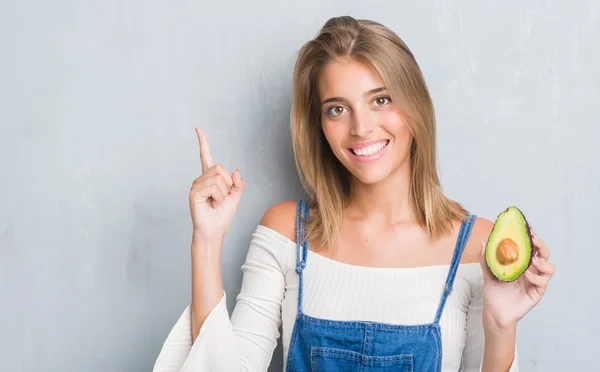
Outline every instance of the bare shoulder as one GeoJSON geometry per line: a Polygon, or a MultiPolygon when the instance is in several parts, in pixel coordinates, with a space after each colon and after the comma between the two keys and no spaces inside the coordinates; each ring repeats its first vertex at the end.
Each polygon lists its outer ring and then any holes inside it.
{"type": "Polygon", "coordinates": [[[287,200],[275,204],[268,208],[261,219],[260,224],[268,228],[273,230],[295,242],[296,238],[296,226],[295,222],[297,201],[287,200]]]}
{"type": "Polygon", "coordinates": [[[481,250],[481,244],[482,240],[487,240],[488,237],[493,227],[494,223],[487,219],[481,217],[477,217],[475,221],[468,241],[463,254],[463,261],[467,263],[475,262],[479,262],[479,257],[481,250]]]}

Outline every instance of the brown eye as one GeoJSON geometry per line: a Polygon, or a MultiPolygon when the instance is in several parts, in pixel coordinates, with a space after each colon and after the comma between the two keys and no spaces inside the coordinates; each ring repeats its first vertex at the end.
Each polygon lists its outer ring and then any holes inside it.
{"type": "Polygon", "coordinates": [[[389,97],[379,97],[375,99],[375,101],[376,105],[381,106],[385,105],[386,104],[390,102],[388,101],[391,101],[389,97]]]}
{"type": "Polygon", "coordinates": [[[331,117],[335,117],[340,115],[344,113],[344,107],[340,106],[331,106],[326,110],[326,114],[331,117]]]}

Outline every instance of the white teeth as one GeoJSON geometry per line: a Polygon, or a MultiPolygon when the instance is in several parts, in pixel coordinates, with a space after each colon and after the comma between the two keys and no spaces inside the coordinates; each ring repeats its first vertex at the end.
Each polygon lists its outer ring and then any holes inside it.
{"type": "Polygon", "coordinates": [[[384,141],[379,143],[371,145],[370,146],[359,149],[352,149],[355,154],[359,156],[371,156],[381,151],[388,143],[388,141],[384,141]]]}

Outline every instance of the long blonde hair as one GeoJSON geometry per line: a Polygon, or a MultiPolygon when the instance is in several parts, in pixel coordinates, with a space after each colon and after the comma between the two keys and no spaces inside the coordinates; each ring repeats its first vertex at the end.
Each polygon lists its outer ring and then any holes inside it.
{"type": "Polygon", "coordinates": [[[418,221],[426,230],[431,238],[435,239],[451,231],[453,219],[462,219],[467,212],[460,204],[445,197],[441,188],[436,166],[435,119],[433,104],[422,73],[411,51],[398,35],[379,23],[367,20],[357,20],[348,16],[330,18],[324,25],[317,36],[303,45],[298,54],[293,77],[293,100],[290,120],[293,151],[298,172],[303,186],[309,196],[314,213],[308,222],[308,239],[321,243],[316,249],[332,247],[336,244],[343,217],[343,210],[350,202],[352,194],[351,175],[334,155],[321,130],[321,120],[316,83],[320,72],[327,63],[337,57],[349,56],[372,66],[381,77],[391,93],[392,100],[398,104],[405,117],[413,138],[410,157],[411,167],[411,181],[410,190],[418,221]]]}

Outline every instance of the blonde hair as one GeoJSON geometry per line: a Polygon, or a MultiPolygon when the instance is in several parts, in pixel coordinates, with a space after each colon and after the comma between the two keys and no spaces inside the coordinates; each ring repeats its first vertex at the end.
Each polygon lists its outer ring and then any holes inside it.
{"type": "Polygon", "coordinates": [[[463,219],[467,211],[459,204],[446,198],[442,192],[436,166],[435,119],[433,104],[421,71],[411,51],[398,35],[379,23],[367,20],[357,20],[348,16],[330,18],[324,25],[317,36],[303,45],[298,54],[293,77],[293,100],[290,119],[293,152],[300,179],[315,212],[308,221],[308,239],[321,245],[315,249],[331,247],[336,244],[343,217],[343,210],[352,199],[351,175],[333,154],[321,130],[321,116],[316,83],[320,72],[327,63],[337,57],[350,56],[373,67],[381,77],[391,93],[391,97],[403,113],[413,138],[410,157],[411,167],[411,181],[410,190],[418,221],[434,240],[452,230],[452,219],[463,219]]]}

